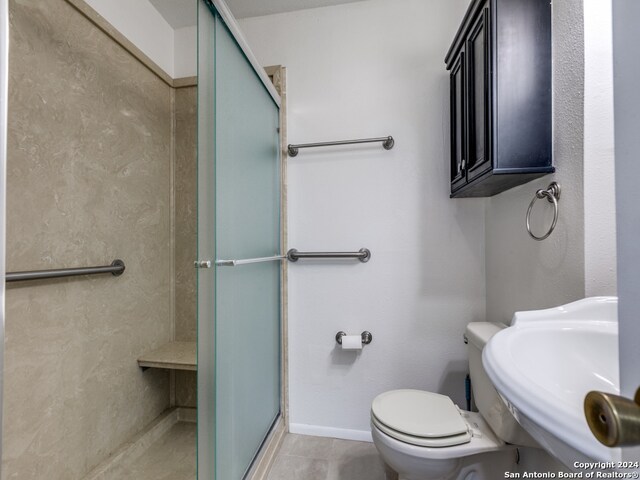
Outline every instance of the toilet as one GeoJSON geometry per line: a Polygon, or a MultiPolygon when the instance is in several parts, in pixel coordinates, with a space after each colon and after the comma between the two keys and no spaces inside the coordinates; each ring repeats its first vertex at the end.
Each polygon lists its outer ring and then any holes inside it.
{"type": "Polygon", "coordinates": [[[465,337],[469,347],[470,374],[474,396],[479,413],[461,410],[449,397],[431,392],[409,389],[388,391],[379,395],[373,400],[371,410],[371,430],[374,443],[385,463],[399,474],[399,480],[477,480],[504,478],[504,473],[512,470],[515,460],[517,446],[537,446],[536,442],[519,425],[493,386],[482,366],[482,350],[491,337],[506,326],[502,324],[475,321],[467,326],[465,337]]]}

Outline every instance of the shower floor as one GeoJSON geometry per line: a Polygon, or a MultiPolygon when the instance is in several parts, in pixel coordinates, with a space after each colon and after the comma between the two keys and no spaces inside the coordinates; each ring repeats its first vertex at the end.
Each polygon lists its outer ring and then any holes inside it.
{"type": "Polygon", "coordinates": [[[196,480],[196,424],[188,422],[177,422],[163,435],[146,450],[141,456],[130,462],[125,462],[117,467],[118,472],[114,478],[142,480],[196,480]]]}
{"type": "Polygon", "coordinates": [[[84,480],[196,480],[196,423],[191,421],[184,421],[184,418],[192,415],[184,415],[182,411],[174,410],[165,414],[144,432],[125,445],[106,462],[92,471],[84,480]]]}

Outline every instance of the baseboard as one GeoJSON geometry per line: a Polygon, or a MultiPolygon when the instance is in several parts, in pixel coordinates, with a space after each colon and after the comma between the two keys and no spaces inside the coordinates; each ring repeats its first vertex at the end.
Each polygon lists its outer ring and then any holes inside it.
{"type": "Polygon", "coordinates": [[[313,425],[290,423],[289,429],[290,433],[313,436],[335,438],[339,439],[360,441],[367,442],[372,442],[371,432],[368,430],[359,430],[345,429],[313,425]]]}
{"type": "Polygon", "coordinates": [[[178,417],[178,421],[193,423],[197,423],[197,409],[192,407],[177,407],[178,417]]]}

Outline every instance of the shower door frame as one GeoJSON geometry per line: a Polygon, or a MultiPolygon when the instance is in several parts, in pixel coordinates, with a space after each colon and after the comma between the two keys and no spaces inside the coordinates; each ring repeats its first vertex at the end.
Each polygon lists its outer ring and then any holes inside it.
{"type": "MultiPolygon", "coordinates": [[[[280,331],[281,335],[280,342],[280,376],[281,380],[280,391],[280,415],[265,440],[246,476],[247,480],[266,480],[269,470],[275,459],[277,451],[289,429],[288,380],[288,290],[287,286],[288,278],[288,261],[282,261],[280,276],[280,331]]],[[[281,65],[263,67],[265,72],[281,98],[279,123],[280,153],[280,252],[288,252],[287,231],[287,163],[288,159],[287,142],[287,114],[286,91],[286,68],[281,65]]]]}
{"type": "Polygon", "coordinates": [[[6,271],[5,260],[6,228],[6,173],[7,151],[7,134],[8,124],[7,120],[8,108],[8,80],[9,30],[9,23],[8,0],[0,0],[0,462],[2,455],[2,426],[3,396],[3,379],[5,323],[5,275],[6,271]]]}
{"type": "MultiPolygon", "coordinates": [[[[252,53],[231,12],[223,0],[199,0],[199,11],[213,5],[264,86],[279,109],[279,133],[280,147],[279,151],[280,171],[280,242],[281,252],[287,251],[286,227],[287,215],[286,188],[287,163],[286,140],[286,68],[277,66],[263,68],[252,53]]],[[[287,261],[281,261],[280,284],[280,412],[244,477],[249,480],[263,480],[275,458],[275,454],[288,429],[288,379],[287,356],[287,261]]],[[[211,325],[203,325],[198,317],[198,406],[207,405],[215,401],[215,375],[207,375],[205,365],[215,360],[215,340],[205,349],[200,337],[202,332],[205,338],[213,338],[215,317],[211,325]]],[[[215,441],[215,418],[210,418],[205,408],[198,408],[198,437],[198,480],[213,480],[215,476],[215,460],[202,453],[208,452],[215,441]]],[[[202,94],[211,96],[210,92],[205,93],[205,85],[199,81],[198,96],[202,94]]],[[[198,178],[198,188],[210,188],[206,181],[198,178]]],[[[198,140],[198,157],[201,153],[200,139],[198,140]]],[[[213,262],[214,258],[199,258],[198,261],[209,260],[213,262]]],[[[198,32],[199,43],[202,40],[201,32],[198,32]]],[[[202,117],[198,112],[198,124],[202,117]]],[[[199,275],[204,274],[208,270],[202,270],[199,275]]],[[[209,269],[209,273],[214,274],[213,269],[209,269]]],[[[198,168],[200,178],[200,160],[198,168]]],[[[200,298],[198,302],[200,308],[200,298]]]]}

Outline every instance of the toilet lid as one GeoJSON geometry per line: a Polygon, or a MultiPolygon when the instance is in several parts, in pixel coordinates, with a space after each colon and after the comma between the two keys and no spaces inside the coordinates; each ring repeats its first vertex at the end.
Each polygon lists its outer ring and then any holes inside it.
{"type": "Polygon", "coordinates": [[[434,393],[424,391],[407,389],[386,392],[376,397],[372,404],[372,415],[379,423],[400,434],[423,439],[443,439],[443,437],[455,437],[455,444],[468,442],[471,437],[469,430],[458,409],[449,397],[434,393]]]}
{"type": "Polygon", "coordinates": [[[371,418],[372,423],[378,430],[395,439],[408,444],[423,447],[441,448],[446,447],[450,447],[467,443],[471,440],[472,435],[468,432],[458,435],[443,437],[418,437],[405,434],[392,429],[379,422],[372,413],[371,418]]]}

